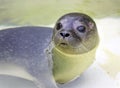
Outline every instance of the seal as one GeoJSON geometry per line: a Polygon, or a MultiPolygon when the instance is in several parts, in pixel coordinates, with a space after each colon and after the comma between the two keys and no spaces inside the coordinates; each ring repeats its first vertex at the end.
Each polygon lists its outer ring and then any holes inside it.
{"type": "MultiPolygon", "coordinates": [[[[61,17],[56,23],[54,28],[44,27],[29,26],[21,27],[10,28],[3,30],[0,31],[0,67],[3,63],[3,65],[7,64],[7,67],[18,66],[22,68],[38,81],[40,85],[39,88],[58,88],[56,84],[56,82],[60,83],[64,83],[68,82],[78,76],[86,69],[91,65],[95,58],[95,54],[99,39],[95,22],[88,16],[84,14],[80,13],[70,13],[61,17]]],[[[5,74],[7,73],[3,73],[1,74],[5,74]]],[[[9,73],[6,74],[10,75],[9,73]]]]}
{"type": "Polygon", "coordinates": [[[52,51],[53,55],[53,74],[55,79],[57,83],[65,83],[70,81],[81,74],[84,71],[92,64],[95,59],[95,55],[97,47],[99,42],[99,38],[96,25],[92,18],[85,14],[81,13],[68,13],[70,14],[66,14],[60,18],[58,20],[55,25],[53,32],[53,34],[52,39],[55,47],[54,47],[52,51]]]}

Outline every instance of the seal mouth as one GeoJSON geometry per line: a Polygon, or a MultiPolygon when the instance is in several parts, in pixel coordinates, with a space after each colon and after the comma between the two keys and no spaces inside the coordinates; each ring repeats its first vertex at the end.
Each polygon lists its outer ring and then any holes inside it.
{"type": "Polygon", "coordinates": [[[60,43],[60,45],[68,46],[67,45],[69,44],[65,43],[60,43]]]}
{"type": "Polygon", "coordinates": [[[62,45],[67,45],[67,43],[59,43],[62,45]]]}
{"type": "Polygon", "coordinates": [[[63,42],[61,43],[60,44],[60,45],[67,46],[68,44],[63,42]]]}

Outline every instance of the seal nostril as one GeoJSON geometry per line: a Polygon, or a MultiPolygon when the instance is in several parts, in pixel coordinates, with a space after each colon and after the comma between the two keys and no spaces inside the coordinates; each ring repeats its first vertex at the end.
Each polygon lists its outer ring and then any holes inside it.
{"type": "Polygon", "coordinates": [[[67,33],[66,32],[65,37],[67,37],[71,34],[67,33]]]}
{"type": "Polygon", "coordinates": [[[65,38],[66,37],[70,36],[70,34],[68,33],[60,33],[61,36],[65,38]]]}
{"type": "Polygon", "coordinates": [[[62,36],[64,36],[64,34],[62,33],[59,34],[62,36]]]}

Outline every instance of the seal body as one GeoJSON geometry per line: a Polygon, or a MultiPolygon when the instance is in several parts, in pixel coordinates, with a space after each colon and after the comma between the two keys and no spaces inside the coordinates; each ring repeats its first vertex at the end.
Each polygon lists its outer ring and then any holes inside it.
{"type": "Polygon", "coordinates": [[[68,82],[73,79],[79,76],[80,76],[80,73],[81,75],[84,71],[86,69],[92,64],[95,59],[95,57],[97,45],[94,49],[89,52],[78,55],[71,55],[62,53],[61,51],[56,48],[53,49],[53,59],[54,63],[53,61],[54,66],[53,73],[55,74],[53,74],[55,78],[55,80],[59,83],[64,83],[68,82]]]}
{"type": "MultiPolygon", "coordinates": [[[[52,76],[52,73],[49,67],[48,57],[47,57],[46,53],[46,49],[48,46],[51,40],[52,36],[52,28],[44,27],[31,27],[25,26],[27,27],[8,28],[10,29],[1,30],[0,33],[0,65],[5,64],[13,65],[18,66],[26,70],[29,74],[35,78],[36,81],[37,79],[39,83],[42,84],[42,88],[56,88],[56,85],[52,76]]],[[[19,72],[18,75],[20,75],[19,72]]]]}

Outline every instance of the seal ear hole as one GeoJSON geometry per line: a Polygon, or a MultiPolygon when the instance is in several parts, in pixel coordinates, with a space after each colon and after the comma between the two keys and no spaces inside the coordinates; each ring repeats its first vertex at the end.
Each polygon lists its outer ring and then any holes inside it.
{"type": "Polygon", "coordinates": [[[56,30],[60,30],[62,28],[62,24],[61,23],[57,23],[56,26],[56,30]]]}
{"type": "Polygon", "coordinates": [[[79,26],[78,25],[77,30],[82,33],[86,32],[86,27],[84,26],[79,26]]]}

